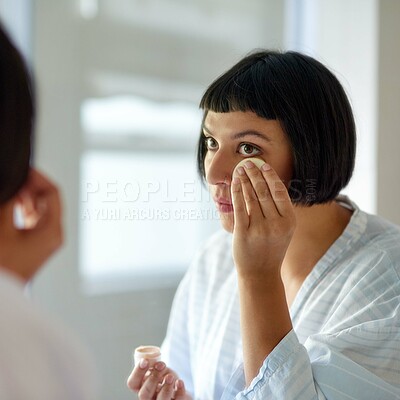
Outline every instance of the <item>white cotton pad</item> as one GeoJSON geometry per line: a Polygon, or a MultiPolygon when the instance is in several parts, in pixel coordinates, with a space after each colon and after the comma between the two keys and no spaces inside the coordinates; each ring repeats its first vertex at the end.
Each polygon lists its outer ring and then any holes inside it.
{"type": "Polygon", "coordinates": [[[135,365],[139,364],[140,360],[144,358],[149,360],[149,366],[152,367],[156,362],[161,361],[161,351],[159,347],[157,346],[145,345],[147,346],[140,346],[135,349],[134,354],[134,361],[135,365]]]}
{"type": "Polygon", "coordinates": [[[247,158],[242,160],[236,165],[235,169],[236,169],[240,166],[244,167],[244,165],[247,161],[251,161],[254,164],[260,169],[261,169],[261,166],[265,164],[265,161],[261,159],[257,158],[247,158]]]}

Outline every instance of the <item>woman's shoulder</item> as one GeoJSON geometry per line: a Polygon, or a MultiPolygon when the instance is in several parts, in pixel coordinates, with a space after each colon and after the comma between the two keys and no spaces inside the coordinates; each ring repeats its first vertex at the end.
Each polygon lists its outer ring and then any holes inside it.
{"type": "Polygon", "coordinates": [[[365,220],[365,226],[358,239],[351,243],[351,245],[343,255],[344,260],[349,269],[348,274],[356,280],[358,280],[358,288],[363,287],[363,282],[369,287],[372,283],[375,285],[381,285],[381,291],[383,286],[391,290],[394,288],[397,293],[400,289],[400,227],[393,223],[379,216],[370,214],[359,210],[358,220],[365,220]]]}
{"type": "Polygon", "coordinates": [[[395,264],[400,266],[400,227],[382,217],[365,213],[367,221],[365,232],[361,239],[365,253],[374,252],[372,253],[381,252],[395,264]]]}
{"type": "Polygon", "coordinates": [[[343,236],[343,243],[351,246],[349,250],[353,255],[357,255],[369,257],[372,254],[385,254],[389,257],[392,257],[394,262],[400,263],[400,226],[397,225],[380,216],[368,213],[359,209],[357,205],[342,195],[339,200],[353,210],[353,216],[343,236]]]}

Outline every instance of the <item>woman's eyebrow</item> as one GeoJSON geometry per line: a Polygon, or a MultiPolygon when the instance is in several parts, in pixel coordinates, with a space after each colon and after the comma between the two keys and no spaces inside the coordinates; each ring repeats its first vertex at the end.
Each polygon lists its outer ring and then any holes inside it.
{"type": "MultiPolygon", "coordinates": [[[[244,137],[251,136],[256,137],[268,142],[271,142],[271,139],[267,136],[266,135],[254,130],[246,130],[234,134],[230,137],[235,140],[239,139],[243,139],[244,137]]],[[[203,124],[202,129],[207,133],[213,136],[212,132],[203,124]]]]}
{"type": "Polygon", "coordinates": [[[232,139],[241,139],[245,137],[250,136],[256,137],[264,140],[268,142],[271,142],[271,139],[267,136],[257,131],[251,130],[247,130],[245,131],[239,132],[232,135],[232,139]]]}

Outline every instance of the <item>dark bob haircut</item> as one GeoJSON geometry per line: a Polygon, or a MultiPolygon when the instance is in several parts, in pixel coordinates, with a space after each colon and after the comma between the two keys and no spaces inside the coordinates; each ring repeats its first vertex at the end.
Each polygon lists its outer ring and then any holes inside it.
{"type": "MultiPolygon", "coordinates": [[[[200,103],[200,108],[204,110],[203,123],[208,111],[223,113],[238,111],[250,111],[265,119],[279,121],[291,144],[294,164],[293,176],[289,184],[289,193],[293,203],[309,206],[328,202],[334,199],[350,180],[354,168],[356,141],[355,125],[352,110],[345,92],[338,80],[325,66],[311,57],[295,52],[282,52],[264,50],[256,52],[247,56],[214,81],[205,92],[200,103]]],[[[204,160],[207,151],[202,134],[198,145],[197,160],[199,174],[205,179],[204,160]]]]}
{"type": "Polygon", "coordinates": [[[31,139],[34,115],[34,109],[31,79],[21,55],[12,43],[2,27],[0,25],[0,204],[5,203],[17,193],[27,179],[31,153],[31,139]]]}

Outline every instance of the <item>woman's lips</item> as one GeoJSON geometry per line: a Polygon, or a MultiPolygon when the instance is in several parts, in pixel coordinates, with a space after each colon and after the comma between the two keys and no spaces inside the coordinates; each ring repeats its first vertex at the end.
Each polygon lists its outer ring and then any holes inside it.
{"type": "Polygon", "coordinates": [[[219,199],[214,199],[215,202],[217,207],[218,211],[222,213],[232,213],[233,211],[233,206],[231,202],[229,200],[221,198],[217,198],[219,199]]]}

